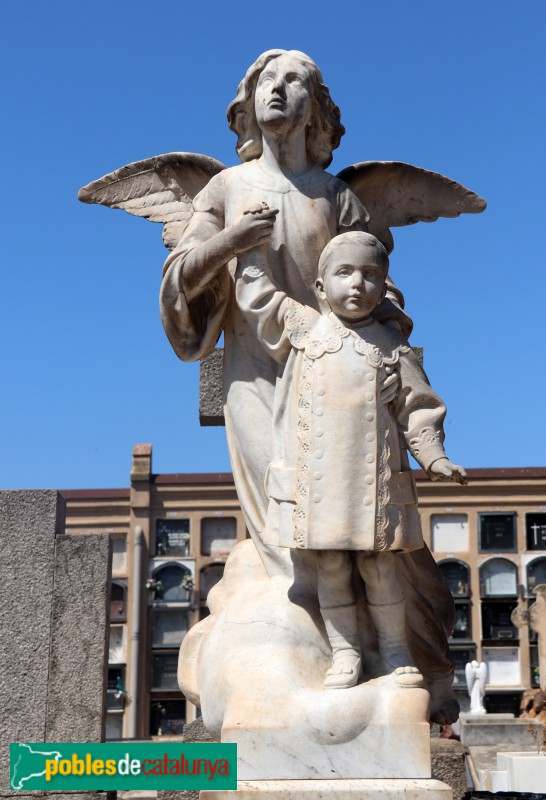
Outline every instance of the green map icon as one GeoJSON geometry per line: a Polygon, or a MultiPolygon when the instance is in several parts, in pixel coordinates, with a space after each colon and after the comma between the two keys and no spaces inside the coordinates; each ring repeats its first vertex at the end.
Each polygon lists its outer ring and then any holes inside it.
{"type": "Polygon", "coordinates": [[[52,749],[52,745],[44,744],[34,744],[19,743],[10,745],[10,789],[14,791],[29,790],[42,788],[42,783],[45,776],[46,766],[46,760],[59,760],[62,756],[61,752],[52,749]]]}

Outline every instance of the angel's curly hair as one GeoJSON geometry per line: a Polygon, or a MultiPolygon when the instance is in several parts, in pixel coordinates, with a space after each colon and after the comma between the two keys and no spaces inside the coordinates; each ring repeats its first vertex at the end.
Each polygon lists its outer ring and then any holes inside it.
{"type": "Polygon", "coordinates": [[[227,108],[228,127],[238,135],[236,150],[240,158],[244,162],[259,158],[262,153],[262,134],[256,119],[254,101],[256,85],[261,72],[270,61],[285,54],[290,54],[299,60],[308,68],[310,77],[310,94],[312,103],[311,120],[306,132],[307,152],[311,161],[325,168],[332,162],[332,151],[338,147],[345,129],[340,120],[340,110],[331,98],[328,87],[324,84],[321,73],[314,61],[302,51],[277,49],[266,51],[252,64],[238,87],[237,95],[227,108]]]}

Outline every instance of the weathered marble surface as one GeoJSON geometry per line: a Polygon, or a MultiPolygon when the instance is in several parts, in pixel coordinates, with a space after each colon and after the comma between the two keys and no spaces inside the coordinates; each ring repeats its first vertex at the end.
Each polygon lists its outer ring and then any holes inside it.
{"type": "Polygon", "coordinates": [[[430,778],[430,736],[427,722],[428,694],[424,689],[400,687],[393,676],[372,678],[382,670],[377,648],[365,616],[360,617],[361,634],[367,644],[369,681],[351,689],[326,691],[321,687],[331,654],[315,597],[298,594],[291,580],[283,577],[269,578],[249,540],[239,544],[230,556],[223,579],[209,594],[210,616],[189,631],[184,640],[179,663],[179,682],[188,699],[201,706],[204,723],[214,738],[239,744],[239,778],[394,777],[430,778]]]}
{"type": "Polygon", "coordinates": [[[546,786],[546,754],[542,752],[498,752],[497,757],[497,769],[490,772],[489,777],[486,772],[481,774],[481,788],[485,789],[490,787],[491,791],[529,792],[542,794],[546,786]]]}
{"type": "Polygon", "coordinates": [[[483,788],[489,790],[483,783],[485,776],[498,769],[497,758],[499,753],[504,752],[527,752],[532,755],[537,753],[537,748],[536,743],[530,744],[521,742],[505,743],[501,738],[497,738],[496,744],[475,745],[465,746],[466,756],[466,761],[473,786],[483,788]]]}
{"type": "Polygon", "coordinates": [[[200,792],[200,800],[265,800],[425,800],[453,800],[452,790],[447,785],[436,780],[291,780],[289,781],[240,781],[236,793],[210,792],[206,791],[200,792]]]}

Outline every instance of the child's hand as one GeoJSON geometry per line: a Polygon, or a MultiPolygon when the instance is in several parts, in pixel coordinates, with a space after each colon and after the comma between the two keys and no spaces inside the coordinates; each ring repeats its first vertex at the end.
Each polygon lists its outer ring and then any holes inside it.
{"type": "MultiPolygon", "coordinates": [[[[399,378],[397,373],[391,370],[391,374],[387,374],[387,376],[380,386],[380,401],[381,405],[386,405],[395,399],[399,386],[399,378]]],[[[390,368],[387,369],[387,373],[388,371],[390,368]]]]}
{"type": "Polygon", "coordinates": [[[234,254],[239,255],[268,241],[272,235],[274,224],[278,209],[272,209],[263,203],[243,212],[226,230],[229,243],[234,254]]]}
{"type": "Polygon", "coordinates": [[[428,471],[429,477],[434,481],[453,481],[462,484],[467,484],[468,482],[467,474],[463,467],[452,463],[446,456],[433,462],[428,471]]]}

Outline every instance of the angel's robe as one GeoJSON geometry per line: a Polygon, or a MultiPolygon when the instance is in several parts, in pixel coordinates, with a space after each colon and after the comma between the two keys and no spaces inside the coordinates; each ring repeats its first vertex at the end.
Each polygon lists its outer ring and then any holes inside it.
{"type": "MultiPolygon", "coordinates": [[[[291,550],[264,545],[262,536],[267,512],[267,499],[264,487],[265,474],[271,458],[274,387],[282,369],[262,348],[236,303],[234,277],[238,262],[234,259],[212,278],[198,295],[191,297],[185,282],[184,269],[188,264],[206,266],[208,249],[206,244],[243,212],[262,203],[279,210],[269,242],[259,248],[263,265],[281,290],[302,304],[318,309],[318,301],[313,289],[320,255],[326,244],[337,234],[353,230],[366,230],[367,211],[345,183],[316,166],[302,175],[289,179],[279,173],[272,174],[258,159],[219,172],[194,199],[192,218],[179,244],[166,261],[160,297],[163,324],[172,347],[183,361],[194,361],[202,358],[213,350],[223,329],[224,333],[223,393],[226,431],[235,484],[248,529],[269,574],[292,573],[291,550]]],[[[419,608],[418,615],[434,615],[434,606],[442,605],[448,617],[451,599],[445,592],[445,585],[428,550],[422,549],[417,557],[419,578],[409,576],[408,582],[425,588],[413,601],[419,608]]],[[[418,648],[432,665],[430,670],[420,664],[422,671],[442,675],[450,672],[444,626],[430,621],[418,637],[418,648]]],[[[378,310],[378,320],[398,319],[406,336],[411,330],[411,321],[403,312],[403,297],[392,282],[388,280],[388,295],[378,310]]],[[[256,249],[239,257],[239,266],[256,263],[256,249]]],[[[412,561],[407,567],[413,574],[414,566],[412,561]]]]}
{"type": "MultiPolygon", "coordinates": [[[[271,436],[274,387],[281,368],[262,348],[237,305],[234,294],[235,259],[210,282],[201,294],[189,301],[184,281],[184,268],[188,261],[203,258],[199,246],[231,223],[243,212],[262,203],[279,210],[270,241],[259,248],[261,259],[281,289],[300,302],[318,309],[314,288],[320,254],[328,242],[340,232],[366,229],[367,212],[346,184],[317,167],[290,181],[282,175],[269,172],[256,160],[221,172],[194,199],[193,216],[179,245],[168,259],[161,294],[162,317],[167,335],[175,351],[182,360],[197,360],[213,350],[220,334],[224,330],[224,362],[223,383],[226,431],[236,488],[249,531],[264,557],[261,535],[264,527],[267,504],[264,488],[265,472],[271,458],[271,436]]],[[[256,262],[254,251],[239,258],[240,265],[247,259],[256,262]]],[[[401,299],[392,296],[399,307],[401,299]]]]}

